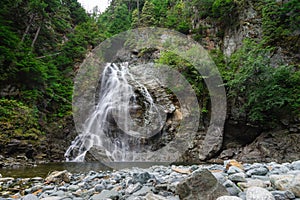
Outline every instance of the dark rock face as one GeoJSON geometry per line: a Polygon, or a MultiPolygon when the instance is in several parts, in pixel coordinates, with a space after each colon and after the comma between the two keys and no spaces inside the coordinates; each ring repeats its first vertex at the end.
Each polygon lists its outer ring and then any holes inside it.
{"type": "Polygon", "coordinates": [[[290,161],[299,160],[300,154],[299,156],[300,148],[299,144],[300,142],[300,133],[291,133],[286,130],[282,130],[284,131],[266,132],[262,134],[253,142],[240,150],[242,151],[233,157],[236,159],[245,162],[286,162],[290,161]]]}
{"type": "Polygon", "coordinates": [[[43,152],[47,155],[47,159],[50,161],[64,161],[65,159],[64,154],[66,150],[70,144],[77,135],[77,133],[75,129],[75,127],[72,116],[67,116],[59,121],[53,122],[50,124],[46,125],[47,139],[46,138],[47,143],[46,148],[47,146],[47,150],[43,152]]]}
{"type": "Polygon", "coordinates": [[[176,193],[179,195],[180,199],[187,200],[212,200],[216,199],[221,196],[228,195],[228,193],[225,187],[221,185],[213,175],[206,169],[201,169],[203,170],[195,171],[193,175],[185,180],[184,180],[177,185],[176,189],[176,193]]]}

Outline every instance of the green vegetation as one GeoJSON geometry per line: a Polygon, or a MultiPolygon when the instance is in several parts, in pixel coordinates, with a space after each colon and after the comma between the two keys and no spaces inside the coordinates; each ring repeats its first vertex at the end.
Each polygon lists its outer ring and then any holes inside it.
{"type": "MultiPolygon", "coordinates": [[[[299,84],[300,80],[299,67],[299,58],[300,2],[296,0],[291,0],[285,3],[279,3],[273,0],[261,1],[254,1],[255,9],[262,21],[262,38],[258,41],[251,39],[245,41],[243,47],[228,58],[222,54],[222,43],[217,42],[223,40],[224,34],[229,28],[239,27],[239,15],[247,1],[225,0],[143,0],[136,1],[130,0],[112,0],[110,5],[106,11],[100,14],[94,13],[88,15],[76,0],[32,0],[24,1],[2,0],[0,11],[0,102],[1,135],[10,138],[13,134],[17,137],[30,137],[35,138],[43,133],[43,125],[63,119],[71,114],[71,101],[73,86],[73,79],[80,64],[88,52],[94,48],[105,39],[114,35],[132,28],[154,26],[169,28],[189,35],[209,49],[212,57],[219,68],[225,82],[226,89],[232,102],[242,100],[241,112],[247,113],[247,120],[263,126],[270,122],[277,122],[282,115],[287,115],[291,118],[299,116],[300,98],[299,84]],[[289,62],[272,64],[271,58],[279,49],[289,62]],[[209,46],[206,42],[213,39],[216,45],[209,46]],[[26,117],[19,114],[24,112],[26,117]],[[214,35],[215,30],[219,31],[214,35]]],[[[209,110],[208,92],[202,78],[196,71],[191,64],[171,52],[160,52],[161,57],[156,62],[169,65],[181,72],[191,84],[203,105],[205,113],[209,110]]]]}
{"type": "Polygon", "coordinates": [[[1,99],[0,102],[0,140],[7,142],[10,138],[25,139],[32,140],[36,140],[44,134],[39,130],[40,128],[38,122],[38,113],[37,109],[33,109],[28,107],[21,102],[14,100],[1,99]]]}
{"type": "Polygon", "coordinates": [[[230,80],[228,80],[227,84],[230,90],[229,94],[235,98],[242,98],[244,102],[242,109],[247,113],[250,121],[255,122],[259,122],[265,124],[268,122],[275,122],[287,113],[300,114],[299,110],[300,106],[300,71],[296,71],[297,69],[292,66],[281,65],[276,67],[271,66],[270,60],[270,56],[273,49],[271,48],[264,48],[260,45],[252,41],[245,41],[243,47],[232,56],[230,65],[232,68],[232,76],[230,80]]]}

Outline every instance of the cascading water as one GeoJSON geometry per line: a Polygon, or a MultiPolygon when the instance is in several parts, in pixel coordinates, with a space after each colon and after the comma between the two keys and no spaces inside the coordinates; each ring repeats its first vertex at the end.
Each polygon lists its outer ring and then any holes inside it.
{"type": "Polygon", "coordinates": [[[93,113],[87,118],[84,124],[84,132],[77,136],[68,149],[65,154],[68,161],[83,162],[86,154],[93,146],[103,150],[110,161],[139,161],[140,157],[135,156],[137,152],[142,152],[144,147],[142,141],[146,138],[151,137],[163,129],[165,118],[165,114],[161,107],[155,103],[147,88],[131,73],[128,63],[114,64],[108,63],[102,73],[101,88],[99,92],[99,97],[93,113]]]}

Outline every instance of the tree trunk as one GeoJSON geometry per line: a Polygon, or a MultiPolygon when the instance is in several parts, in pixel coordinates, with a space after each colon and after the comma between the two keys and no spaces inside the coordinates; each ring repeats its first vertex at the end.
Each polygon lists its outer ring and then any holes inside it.
{"type": "Polygon", "coordinates": [[[35,16],[33,13],[30,18],[29,22],[23,35],[21,41],[21,43],[23,43],[27,34],[28,34],[30,28],[34,20],[35,16]]]}
{"type": "Polygon", "coordinates": [[[38,37],[43,23],[43,21],[42,21],[36,32],[35,36],[32,42],[31,47],[33,48],[38,37]]]}

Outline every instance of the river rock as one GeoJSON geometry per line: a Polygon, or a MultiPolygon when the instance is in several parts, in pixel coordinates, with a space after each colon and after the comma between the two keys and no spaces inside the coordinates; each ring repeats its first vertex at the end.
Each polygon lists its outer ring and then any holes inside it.
{"type": "Polygon", "coordinates": [[[274,197],[276,200],[282,200],[291,199],[295,199],[295,195],[290,191],[271,191],[271,193],[274,197]]]}
{"type": "Polygon", "coordinates": [[[112,190],[104,190],[99,194],[94,194],[91,198],[91,200],[111,199],[116,200],[114,199],[119,199],[119,197],[120,195],[118,191],[112,190]]]}
{"type": "Polygon", "coordinates": [[[66,182],[66,183],[70,182],[70,178],[71,174],[66,170],[62,171],[55,171],[50,174],[45,180],[47,182],[51,183],[55,183],[57,184],[62,182],[66,182]]]}
{"type": "Polygon", "coordinates": [[[290,186],[290,190],[294,193],[296,197],[300,197],[300,174],[297,174],[293,179],[290,186]]]}
{"type": "Polygon", "coordinates": [[[222,196],[220,197],[219,197],[215,200],[244,200],[240,198],[235,196],[222,196]]]}
{"type": "Polygon", "coordinates": [[[135,196],[144,196],[149,193],[149,192],[154,190],[154,188],[152,187],[145,186],[143,187],[139,190],[136,192],[132,194],[135,196]]]}
{"type": "Polygon", "coordinates": [[[263,188],[259,187],[252,187],[248,189],[247,188],[246,195],[246,199],[249,200],[275,200],[275,199],[271,193],[267,190],[263,188]]]}
{"type": "Polygon", "coordinates": [[[68,188],[68,190],[73,191],[77,191],[80,187],[77,185],[70,185],[68,188]]]}
{"type": "Polygon", "coordinates": [[[241,172],[239,173],[232,174],[228,176],[229,180],[233,181],[234,182],[246,182],[246,177],[245,173],[241,172]]]}
{"type": "Polygon", "coordinates": [[[248,171],[245,173],[249,176],[256,175],[265,175],[269,172],[268,168],[267,168],[264,166],[256,168],[255,168],[248,171]]]}
{"type": "Polygon", "coordinates": [[[231,174],[239,173],[243,173],[244,171],[240,168],[236,166],[230,166],[228,170],[227,169],[227,173],[230,175],[231,174]]]}
{"type": "Polygon", "coordinates": [[[39,200],[39,199],[36,195],[30,194],[29,194],[25,196],[21,199],[24,200],[39,200]]]}
{"type": "Polygon", "coordinates": [[[298,161],[292,162],[291,164],[291,168],[294,170],[300,170],[300,160],[298,161]]]}
{"type": "Polygon", "coordinates": [[[206,200],[211,199],[215,199],[221,196],[228,195],[226,188],[219,183],[218,182],[216,178],[206,169],[202,169],[194,172],[193,173],[191,177],[189,177],[177,184],[176,189],[176,193],[179,195],[180,199],[186,200],[197,199],[201,199],[206,200]]]}
{"type": "Polygon", "coordinates": [[[125,191],[125,193],[131,194],[137,191],[142,188],[142,184],[138,182],[138,183],[130,185],[129,186],[125,191]]]}
{"type": "Polygon", "coordinates": [[[148,193],[145,197],[146,200],[168,200],[168,199],[160,195],[157,195],[152,193],[148,193]]]}
{"type": "Polygon", "coordinates": [[[251,187],[258,186],[256,187],[266,188],[268,185],[269,184],[261,180],[255,179],[247,179],[247,182],[240,182],[236,184],[240,187],[240,188],[244,190],[251,187]]]}
{"type": "Polygon", "coordinates": [[[222,184],[224,185],[222,186],[226,187],[226,190],[230,193],[228,194],[236,196],[241,192],[242,192],[240,188],[236,186],[237,185],[232,182],[233,181],[228,180],[222,184]]]}
{"type": "Polygon", "coordinates": [[[138,183],[145,184],[151,177],[151,175],[147,172],[144,172],[140,173],[135,173],[134,172],[132,181],[135,183],[140,182],[138,183]]]}

